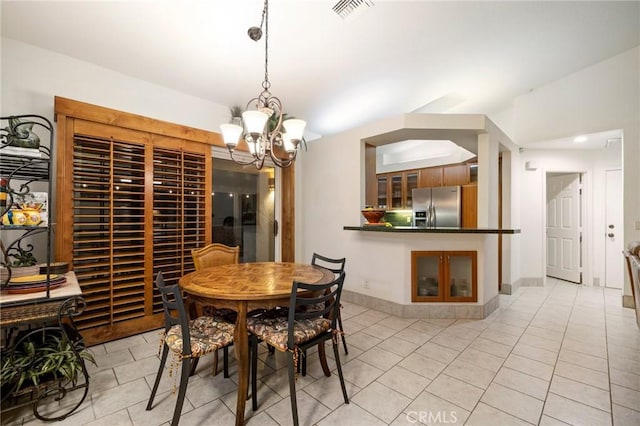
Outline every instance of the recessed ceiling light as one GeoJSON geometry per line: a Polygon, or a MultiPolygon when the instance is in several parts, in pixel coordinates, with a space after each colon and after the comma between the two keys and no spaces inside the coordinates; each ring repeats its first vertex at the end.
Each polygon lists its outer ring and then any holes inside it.
{"type": "Polygon", "coordinates": [[[575,143],[582,143],[587,141],[587,137],[585,136],[577,136],[579,137],[575,137],[573,141],[575,143]]]}

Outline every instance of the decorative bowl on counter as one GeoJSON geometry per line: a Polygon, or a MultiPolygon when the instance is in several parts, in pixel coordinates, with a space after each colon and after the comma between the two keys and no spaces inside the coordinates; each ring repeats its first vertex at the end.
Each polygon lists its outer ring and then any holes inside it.
{"type": "Polygon", "coordinates": [[[387,211],[385,209],[375,208],[368,208],[361,210],[362,215],[363,215],[367,222],[366,224],[384,224],[381,221],[387,211]]]}

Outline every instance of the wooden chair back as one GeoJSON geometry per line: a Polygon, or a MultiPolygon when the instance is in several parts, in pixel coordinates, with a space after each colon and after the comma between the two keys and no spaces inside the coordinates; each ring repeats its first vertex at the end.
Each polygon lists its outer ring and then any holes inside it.
{"type": "Polygon", "coordinates": [[[219,243],[213,243],[199,249],[193,249],[191,252],[194,263],[195,269],[200,270],[209,267],[221,265],[239,263],[239,246],[232,247],[219,243]]]}

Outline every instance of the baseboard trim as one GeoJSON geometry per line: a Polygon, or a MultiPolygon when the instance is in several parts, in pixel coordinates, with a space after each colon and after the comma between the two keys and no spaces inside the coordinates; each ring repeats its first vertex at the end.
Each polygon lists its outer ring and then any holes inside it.
{"type": "Polygon", "coordinates": [[[635,305],[633,296],[631,295],[623,295],[622,298],[622,306],[626,308],[628,308],[635,309],[635,305]]]}
{"type": "Polygon", "coordinates": [[[488,302],[484,304],[446,303],[424,303],[402,304],[347,290],[342,290],[342,300],[387,313],[396,316],[404,318],[413,318],[426,319],[430,318],[477,319],[484,319],[499,307],[499,296],[497,295],[488,302]]]}

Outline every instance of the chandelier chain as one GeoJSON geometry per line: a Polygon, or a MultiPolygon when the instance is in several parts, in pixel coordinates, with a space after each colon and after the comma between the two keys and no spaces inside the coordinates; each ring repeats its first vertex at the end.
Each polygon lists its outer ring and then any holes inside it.
{"type": "Polygon", "coordinates": [[[265,74],[264,80],[262,86],[265,91],[268,91],[271,85],[268,78],[268,39],[269,31],[268,24],[269,26],[268,5],[268,0],[265,0],[263,12],[262,17],[261,28],[264,23],[265,29],[265,74]]]}

